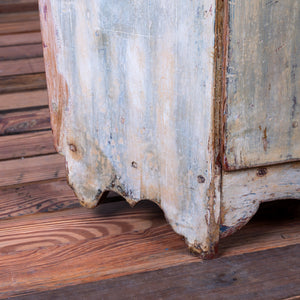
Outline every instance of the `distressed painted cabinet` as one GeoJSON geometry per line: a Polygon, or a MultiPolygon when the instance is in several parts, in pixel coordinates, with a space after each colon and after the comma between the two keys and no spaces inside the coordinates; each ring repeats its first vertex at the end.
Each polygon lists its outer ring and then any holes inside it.
{"type": "Polygon", "coordinates": [[[168,221],[176,232],[184,236],[189,247],[204,257],[213,256],[220,237],[227,236],[249,221],[262,201],[289,198],[300,198],[300,71],[300,0],[70,0],[39,0],[52,126],[57,150],[66,157],[69,182],[83,206],[95,207],[109,191],[117,192],[133,205],[143,199],[153,200],[162,208],[168,221]]]}

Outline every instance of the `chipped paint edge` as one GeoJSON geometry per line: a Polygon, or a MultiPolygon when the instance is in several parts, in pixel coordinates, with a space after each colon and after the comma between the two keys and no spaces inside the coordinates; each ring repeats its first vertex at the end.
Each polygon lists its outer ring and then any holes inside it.
{"type": "Polygon", "coordinates": [[[257,211],[261,203],[275,200],[294,199],[300,200],[300,162],[295,163],[288,163],[275,166],[269,166],[229,172],[223,171],[221,210],[220,229],[220,237],[222,238],[232,234],[242,227],[247,224],[257,211]]]}

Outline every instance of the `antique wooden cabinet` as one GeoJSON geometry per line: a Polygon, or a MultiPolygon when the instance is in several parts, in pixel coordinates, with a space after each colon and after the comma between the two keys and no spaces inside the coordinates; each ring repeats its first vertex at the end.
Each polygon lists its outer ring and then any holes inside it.
{"type": "Polygon", "coordinates": [[[215,252],[219,239],[233,233],[251,218],[262,201],[289,198],[300,198],[300,72],[300,0],[185,0],[40,0],[40,13],[53,133],[57,150],[65,156],[69,182],[82,204],[94,208],[109,191],[117,192],[133,205],[143,199],[154,201],[162,208],[168,221],[176,232],[184,236],[189,247],[204,257],[211,257],[215,252]]]}

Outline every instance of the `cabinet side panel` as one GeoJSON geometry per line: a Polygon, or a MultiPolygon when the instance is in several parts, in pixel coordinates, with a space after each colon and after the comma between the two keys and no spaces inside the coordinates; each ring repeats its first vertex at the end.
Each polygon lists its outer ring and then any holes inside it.
{"type": "MultiPolygon", "coordinates": [[[[152,200],[160,205],[175,231],[184,236],[195,251],[210,254],[219,238],[218,220],[220,208],[218,175],[215,174],[214,153],[214,78],[215,34],[215,1],[209,0],[186,1],[182,0],[126,0],[122,1],[112,0],[83,1],[49,0],[53,19],[56,69],[65,78],[68,88],[68,99],[60,98],[63,104],[60,138],[62,150],[66,157],[69,173],[69,181],[82,203],[88,207],[94,207],[107,189],[123,195],[132,205],[142,199],[152,200]]],[[[52,74],[47,72],[48,79],[52,82],[52,74]]],[[[58,91],[58,86],[51,86],[54,90],[58,91]]],[[[43,5],[47,0],[39,0],[43,5]]]]}
{"type": "Polygon", "coordinates": [[[225,140],[224,167],[228,170],[292,161],[300,159],[300,74],[299,70],[300,60],[300,2],[296,0],[261,0],[243,1],[229,1],[229,37],[228,60],[226,77],[227,89],[227,95],[225,109],[226,119],[224,136],[225,140]]]}

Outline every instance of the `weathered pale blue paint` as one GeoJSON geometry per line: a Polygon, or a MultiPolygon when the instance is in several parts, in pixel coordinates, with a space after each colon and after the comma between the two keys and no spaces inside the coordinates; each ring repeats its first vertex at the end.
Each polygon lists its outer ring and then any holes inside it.
{"type": "MultiPolygon", "coordinates": [[[[219,182],[215,172],[213,144],[214,138],[214,93],[214,52],[215,0],[188,1],[184,0],[123,0],[97,0],[93,1],[41,0],[40,4],[42,24],[49,27],[44,31],[45,53],[55,44],[56,68],[68,87],[67,99],[50,98],[53,119],[57,109],[62,106],[58,101],[63,101],[62,122],[59,137],[59,150],[65,155],[69,172],[69,182],[84,205],[91,207],[96,205],[104,191],[112,190],[121,194],[132,204],[142,199],[151,199],[161,206],[168,220],[176,231],[186,237],[188,243],[197,251],[211,252],[218,239],[218,221],[220,202],[218,188],[219,182]],[[54,26],[55,36],[48,39],[46,31],[50,32],[49,26],[54,26]]],[[[53,80],[48,74],[48,82],[53,80]]]]}

